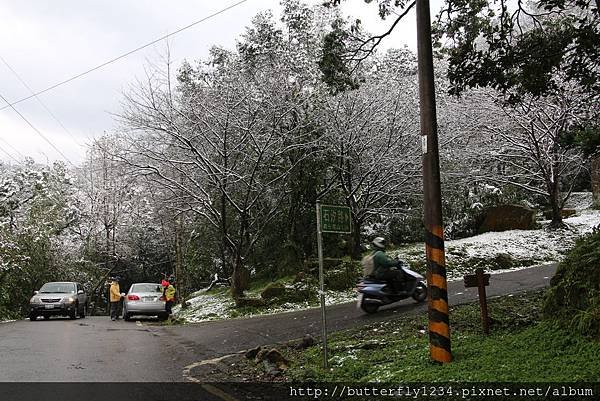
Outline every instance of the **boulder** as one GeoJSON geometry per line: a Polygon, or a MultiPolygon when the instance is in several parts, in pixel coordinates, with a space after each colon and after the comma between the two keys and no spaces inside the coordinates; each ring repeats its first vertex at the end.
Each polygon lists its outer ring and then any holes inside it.
{"type": "Polygon", "coordinates": [[[289,362],[285,359],[285,358],[277,349],[273,348],[267,352],[264,356],[264,360],[266,360],[271,363],[276,364],[279,368],[283,365],[287,366],[289,362]]]}
{"type": "Polygon", "coordinates": [[[486,215],[484,221],[479,229],[479,233],[503,231],[519,229],[522,230],[530,230],[535,228],[535,211],[527,207],[516,205],[503,205],[491,208],[486,211],[486,215]]]}
{"type": "Polygon", "coordinates": [[[245,353],[245,357],[248,359],[255,359],[259,353],[262,349],[262,347],[260,346],[256,346],[258,347],[249,350],[245,353]]]}

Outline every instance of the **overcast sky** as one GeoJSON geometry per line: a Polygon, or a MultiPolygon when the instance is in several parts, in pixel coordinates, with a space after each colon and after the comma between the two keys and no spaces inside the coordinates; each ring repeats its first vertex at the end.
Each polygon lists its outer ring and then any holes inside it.
{"type": "MultiPolygon", "coordinates": [[[[12,103],[32,94],[10,69],[15,71],[25,84],[37,92],[201,19],[240,0],[205,1],[125,0],[108,2],[104,0],[0,0],[0,95],[12,103]]],[[[110,113],[118,112],[123,91],[138,77],[143,76],[143,69],[149,60],[157,60],[167,46],[161,42],[43,94],[39,98],[56,119],[34,98],[13,106],[74,164],[80,163],[85,154],[85,144],[105,132],[116,128],[110,113]]],[[[206,58],[210,47],[218,45],[233,49],[236,40],[258,12],[270,9],[279,14],[279,0],[249,0],[219,15],[169,38],[171,55],[176,67],[185,59],[196,60],[206,58]]],[[[64,158],[11,108],[0,109],[0,160],[12,163],[26,155],[44,163],[64,158]]],[[[342,10],[345,14],[362,20],[365,27],[374,34],[384,32],[392,21],[380,21],[375,4],[366,5],[363,0],[347,0],[342,10]]],[[[415,16],[413,11],[383,45],[387,48],[406,46],[416,50],[415,16]]],[[[323,0],[306,0],[307,4],[320,4],[323,0]]],[[[7,105],[0,97],[0,108],[7,105]]]]}

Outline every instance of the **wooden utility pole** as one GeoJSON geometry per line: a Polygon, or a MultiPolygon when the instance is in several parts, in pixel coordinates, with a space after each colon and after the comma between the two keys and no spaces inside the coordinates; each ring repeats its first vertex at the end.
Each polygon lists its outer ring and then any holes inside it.
{"type": "Polygon", "coordinates": [[[434,79],[429,0],[416,0],[418,59],[418,71],[420,106],[421,143],[422,148],[424,195],[424,222],[426,229],[427,278],[429,294],[429,324],[430,356],[435,361],[443,363],[452,361],[449,322],[447,286],[444,247],[438,146],[434,79]]]}

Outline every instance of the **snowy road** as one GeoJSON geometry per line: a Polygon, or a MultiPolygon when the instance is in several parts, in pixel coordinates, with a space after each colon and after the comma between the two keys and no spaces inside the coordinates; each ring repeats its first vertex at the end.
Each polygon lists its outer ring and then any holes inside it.
{"type": "MultiPolygon", "coordinates": [[[[117,321],[112,323],[107,317],[90,317],[73,321],[68,319],[53,319],[49,321],[17,321],[0,325],[0,353],[2,360],[0,367],[0,381],[59,381],[78,382],[83,381],[124,382],[147,381],[183,381],[183,367],[199,361],[209,359],[254,347],[299,338],[308,333],[318,336],[321,330],[320,310],[316,309],[249,318],[218,321],[182,326],[157,326],[141,323],[117,321]]],[[[327,314],[329,331],[338,330],[386,319],[393,319],[404,313],[426,313],[426,305],[415,305],[410,299],[388,307],[374,315],[365,315],[356,309],[354,302],[328,307],[327,314]]],[[[547,286],[557,265],[548,265],[493,275],[487,291],[489,296],[508,294],[547,286]]],[[[465,289],[461,280],[449,283],[449,299],[451,306],[471,301],[477,298],[477,290],[473,288],[465,289]]]]}

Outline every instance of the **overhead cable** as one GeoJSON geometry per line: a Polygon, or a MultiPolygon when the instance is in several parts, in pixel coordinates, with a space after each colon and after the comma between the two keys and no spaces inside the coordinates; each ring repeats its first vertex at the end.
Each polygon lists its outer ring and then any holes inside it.
{"type": "Polygon", "coordinates": [[[39,130],[12,105],[6,99],[1,93],[0,96],[1,99],[8,104],[8,107],[10,107],[43,139],[59,154],[72,166],[75,167],[75,166],[62,152],[39,130]]]}
{"type": "Polygon", "coordinates": [[[0,111],[10,107],[56,88],[79,78],[101,68],[143,49],[153,45],[161,41],[177,34],[183,31],[210,19],[248,1],[249,0],[242,0],[229,6],[211,14],[203,18],[166,35],[118,56],[90,69],[46,88],[31,95],[10,103],[0,108],[0,111]]]}
{"type": "Polygon", "coordinates": [[[5,65],[16,77],[20,81],[22,85],[26,87],[32,95],[41,105],[49,114],[63,129],[73,140],[77,145],[83,147],[83,146],[75,137],[56,116],[35,93],[33,90],[8,63],[0,54],[0,59],[5,65]]]}

